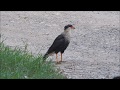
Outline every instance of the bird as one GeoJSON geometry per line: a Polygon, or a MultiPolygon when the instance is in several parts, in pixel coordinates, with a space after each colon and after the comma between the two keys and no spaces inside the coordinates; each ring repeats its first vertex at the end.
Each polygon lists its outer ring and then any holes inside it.
{"type": "Polygon", "coordinates": [[[62,62],[62,55],[68,46],[70,42],[70,33],[72,29],[76,29],[75,28],[73,25],[69,24],[65,26],[64,27],[64,32],[63,32],[55,38],[55,39],[52,44],[49,48],[48,50],[43,57],[44,60],[46,60],[50,55],[55,54],[56,54],[56,63],[58,64],[62,62]],[[58,53],[60,52],[61,58],[59,62],[58,60],[58,53]]]}

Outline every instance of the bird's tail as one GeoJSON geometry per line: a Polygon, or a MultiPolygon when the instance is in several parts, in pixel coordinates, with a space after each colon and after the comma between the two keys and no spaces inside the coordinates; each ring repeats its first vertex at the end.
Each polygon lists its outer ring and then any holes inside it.
{"type": "Polygon", "coordinates": [[[43,58],[45,61],[48,57],[48,53],[46,53],[43,57],[43,58]]]}

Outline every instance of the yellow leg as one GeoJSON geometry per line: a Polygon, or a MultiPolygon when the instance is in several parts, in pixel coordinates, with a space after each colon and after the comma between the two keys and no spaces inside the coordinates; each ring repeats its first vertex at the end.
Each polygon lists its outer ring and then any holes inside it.
{"type": "Polygon", "coordinates": [[[57,53],[56,54],[56,63],[59,63],[57,53]]]}
{"type": "Polygon", "coordinates": [[[61,54],[61,58],[60,62],[62,62],[62,52],[61,54]]]}

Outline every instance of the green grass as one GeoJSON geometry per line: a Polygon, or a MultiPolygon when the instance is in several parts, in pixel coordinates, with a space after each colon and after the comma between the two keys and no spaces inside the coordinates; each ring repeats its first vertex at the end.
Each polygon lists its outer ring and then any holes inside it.
{"type": "Polygon", "coordinates": [[[41,55],[35,56],[25,51],[18,49],[14,48],[16,49],[12,49],[9,47],[4,45],[2,41],[0,44],[0,79],[62,79],[66,78],[66,77],[60,74],[56,69],[55,65],[50,61],[43,61],[42,57],[41,55]]]}

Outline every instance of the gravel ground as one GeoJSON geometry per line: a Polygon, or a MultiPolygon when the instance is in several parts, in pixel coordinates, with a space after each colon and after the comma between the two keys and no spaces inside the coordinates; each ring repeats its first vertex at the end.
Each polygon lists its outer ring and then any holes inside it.
{"type": "MultiPolygon", "coordinates": [[[[63,61],[65,61],[60,64],[56,64],[57,68],[60,68],[61,72],[69,78],[76,79],[110,79],[116,76],[120,75],[120,60],[119,56],[120,48],[119,44],[120,34],[120,12],[118,11],[1,11],[0,14],[0,31],[2,36],[1,40],[5,40],[4,43],[12,47],[16,47],[24,48],[26,44],[27,46],[28,44],[28,51],[29,51],[36,55],[39,53],[44,54],[52,43],[55,38],[62,32],[65,25],[70,24],[74,24],[75,28],[76,28],[71,34],[71,41],[69,47],[68,47],[63,55],[63,61]]],[[[54,61],[55,61],[55,55],[48,57],[54,61]]]]}

